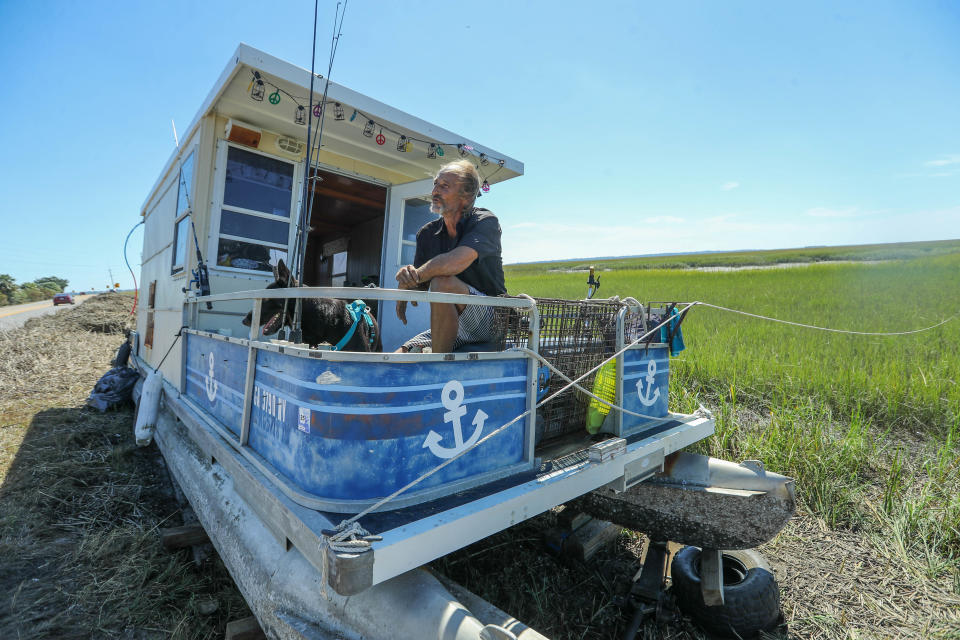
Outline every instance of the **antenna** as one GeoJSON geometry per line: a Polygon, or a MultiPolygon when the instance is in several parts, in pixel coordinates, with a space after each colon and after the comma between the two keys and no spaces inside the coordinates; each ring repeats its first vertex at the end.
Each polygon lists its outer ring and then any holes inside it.
{"type": "Polygon", "coordinates": [[[171,123],[176,146],[179,150],[179,145],[178,136],[174,120],[175,119],[171,118],[171,123]]]}

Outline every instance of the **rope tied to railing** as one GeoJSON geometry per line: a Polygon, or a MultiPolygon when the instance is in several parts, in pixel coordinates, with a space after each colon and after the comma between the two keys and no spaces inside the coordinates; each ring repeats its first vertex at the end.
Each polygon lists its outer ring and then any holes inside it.
{"type": "Polygon", "coordinates": [[[167,357],[170,353],[182,334],[183,330],[189,327],[186,325],[182,325],[179,329],[175,335],[174,339],[171,344],[167,351],[157,366],[155,370],[159,371],[167,357]]]}

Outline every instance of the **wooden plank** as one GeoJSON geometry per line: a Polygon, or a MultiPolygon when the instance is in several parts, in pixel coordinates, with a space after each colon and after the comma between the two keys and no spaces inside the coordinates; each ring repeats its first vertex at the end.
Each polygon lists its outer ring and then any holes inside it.
{"type": "Polygon", "coordinates": [[[574,531],[587,524],[593,519],[590,515],[566,506],[560,512],[557,517],[557,522],[558,526],[574,531]]]}
{"type": "Polygon", "coordinates": [[[607,521],[596,519],[570,508],[566,508],[557,516],[558,527],[552,528],[544,532],[544,542],[548,549],[554,553],[568,559],[583,562],[588,560],[605,546],[617,538],[621,530],[620,526],[607,521]]]}
{"type": "Polygon", "coordinates": [[[198,524],[192,524],[179,527],[160,529],[161,540],[165,549],[172,550],[199,545],[210,542],[206,532],[202,526],[198,524]]]}
{"type": "Polygon", "coordinates": [[[621,530],[620,526],[607,521],[594,519],[580,527],[574,532],[566,542],[565,551],[574,558],[581,561],[587,561],[601,549],[605,546],[617,539],[621,530]]]}
{"type": "MultiPolygon", "coordinates": [[[[161,465],[173,489],[177,501],[181,509],[182,520],[185,526],[201,526],[197,516],[174,476],[170,471],[166,463],[165,459],[161,457],[161,465]]],[[[213,555],[214,551],[212,544],[209,542],[192,545],[192,552],[194,563],[197,567],[201,566],[213,555]]],[[[183,341],[184,347],[187,342],[183,341]]]]}
{"type": "Polygon", "coordinates": [[[260,627],[256,618],[252,616],[250,617],[230,622],[226,625],[225,640],[266,640],[266,636],[260,627]]]}

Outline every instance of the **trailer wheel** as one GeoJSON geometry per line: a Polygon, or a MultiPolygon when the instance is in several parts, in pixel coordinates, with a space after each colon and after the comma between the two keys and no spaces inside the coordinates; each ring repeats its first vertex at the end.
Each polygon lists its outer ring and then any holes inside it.
{"type": "Polygon", "coordinates": [[[779,590],[770,567],[758,552],[751,550],[722,551],[722,572],[725,604],[720,606],[705,606],[701,590],[700,569],[701,549],[687,545],[675,555],[671,567],[673,584],[672,591],[681,610],[709,632],[726,637],[755,637],[759,631],[772,629],[780,620],[780,603],[779,590]]]}

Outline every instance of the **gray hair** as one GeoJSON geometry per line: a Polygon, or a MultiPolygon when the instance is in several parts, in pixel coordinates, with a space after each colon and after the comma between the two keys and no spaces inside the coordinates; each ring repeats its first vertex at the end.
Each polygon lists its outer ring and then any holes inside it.
{"type": "Polygon", "coordinates": [[[467,159],[461,159],[446,164],[441,167],[437,173],[437,177],[444,173],[452,173],[457,175],[460,181],[460,193],[468,201],[467,208],[472,207],[475,201],[479,191],[481,183],[481,177],[475,165],[467,159]]]}

